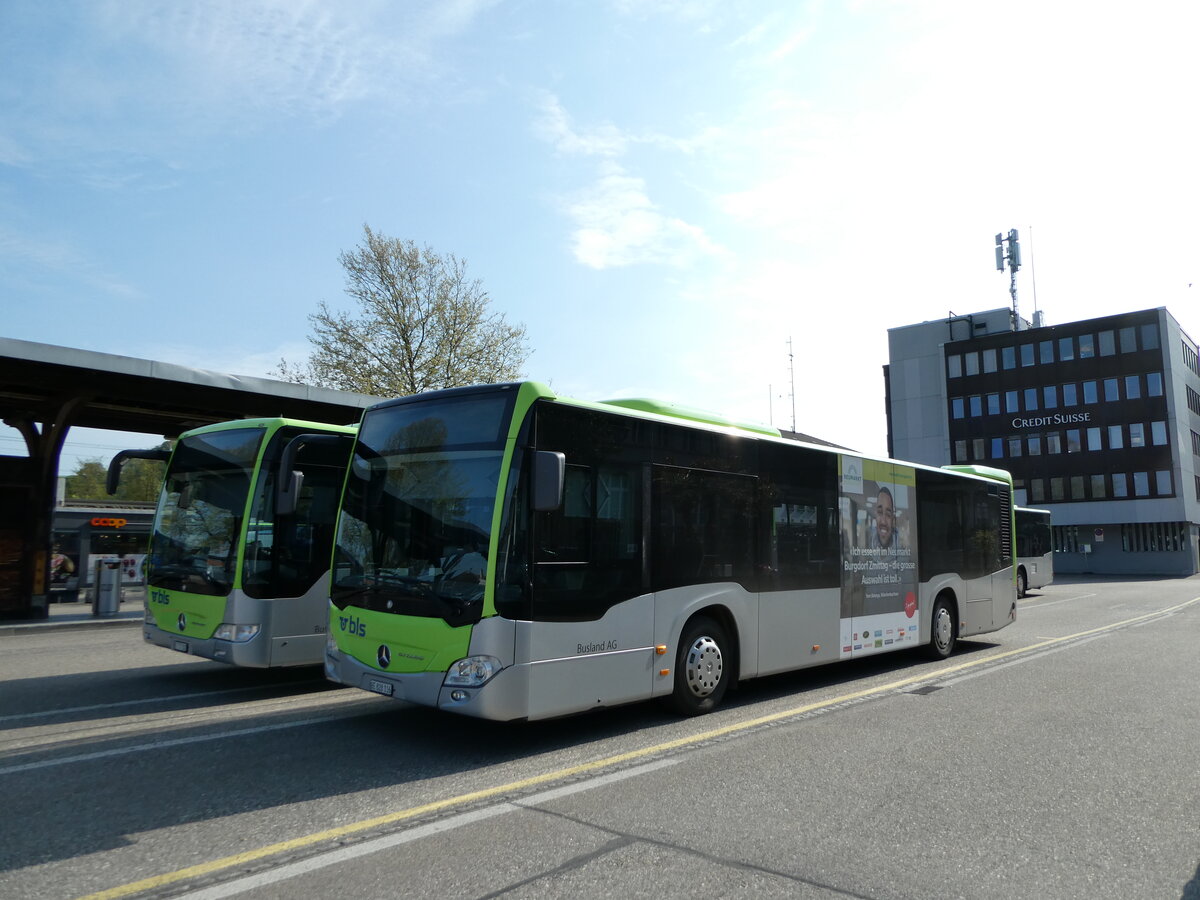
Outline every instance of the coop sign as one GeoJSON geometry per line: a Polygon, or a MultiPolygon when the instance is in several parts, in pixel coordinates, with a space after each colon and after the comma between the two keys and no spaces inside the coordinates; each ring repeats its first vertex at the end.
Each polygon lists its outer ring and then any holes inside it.
{"type": "Polygon", "coordinates": [[[127,519],[121,518],[96,517],[91,519],[90,523],[92,527],[107,527],[120,529],[127,525],[127,519]]]}

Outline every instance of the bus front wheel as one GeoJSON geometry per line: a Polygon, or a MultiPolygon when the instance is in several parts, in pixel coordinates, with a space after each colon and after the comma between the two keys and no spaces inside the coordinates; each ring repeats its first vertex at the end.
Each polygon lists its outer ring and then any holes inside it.
{"type": "Polygon", "coordinates": [[[927,649],[928,655],[935,659],[944,659],[949,657],[955,648],[957,626],[953,605],[946,597],[939,597],[935,603],[931,618],[931,636],[927,649]]]}
{"type": "Polygon", "coordinates": [[[713,618],[699,617],[688,623],[681,635],[674,675],[674,689],[669,701],[674,709],[682,715],[695,716],[710,712],[719,705],[726,691],[732,674],[728,668],[731,660],[729,643],[723,628],[713,618]]]}
{"type": "Polygon", "coordinates": [[[1023,568],[1019,568],[1017,575],[1017,592],[1018,598],[1023,598],[1026,596],[1028,587],[1028,581],[1026,572],[1023,568]]]}

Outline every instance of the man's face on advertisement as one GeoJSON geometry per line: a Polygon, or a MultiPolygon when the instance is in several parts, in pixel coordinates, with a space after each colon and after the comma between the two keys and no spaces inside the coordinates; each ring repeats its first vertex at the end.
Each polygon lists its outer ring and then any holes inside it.
{"type": "Polygon", "coordinates": [[[875,515],[877,532],[880,544],[885,547],[891,546],[895,523],[895,513],[893,501],[891,495],[886,492],[882,492],[878,495],[875,510],[875,515]]]}

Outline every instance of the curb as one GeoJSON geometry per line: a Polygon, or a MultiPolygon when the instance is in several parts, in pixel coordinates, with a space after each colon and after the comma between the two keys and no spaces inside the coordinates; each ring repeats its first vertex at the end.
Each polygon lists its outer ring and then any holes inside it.
{"type": "Polygon", "coordinates": [[[51,621],[8,624],[0,624],[0,636],[11,636],[19,634],[46,633],[69,631],[102,627],[110,627],[133,625],[138,625],[142,623],[142,618],[120,617],[122,618],[98,618],[94,620],[85,620],[74,622],[57,622],[51,621]]]}

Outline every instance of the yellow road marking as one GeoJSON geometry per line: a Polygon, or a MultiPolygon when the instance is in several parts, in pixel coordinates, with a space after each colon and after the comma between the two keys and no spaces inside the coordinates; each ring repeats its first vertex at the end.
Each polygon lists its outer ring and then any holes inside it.
{"type": "Polygon", "coordinates": [[[285,841],[86,895],[78,900],[111,900],[228,869],[280,854],[446,809],[518,791],[707,741],[874,695],[890,692],[910,684],[934,680],[949,674],[1087,636],[1114,630],[1138,622],[1175,612],[1200,601],[1199,596],[1178,605],[1062,637],[1045,639],[1039,643],[942,668],[933,673],[924,673],[830,699],[811,703],[605,758],[421,805],[285,841]]]}

